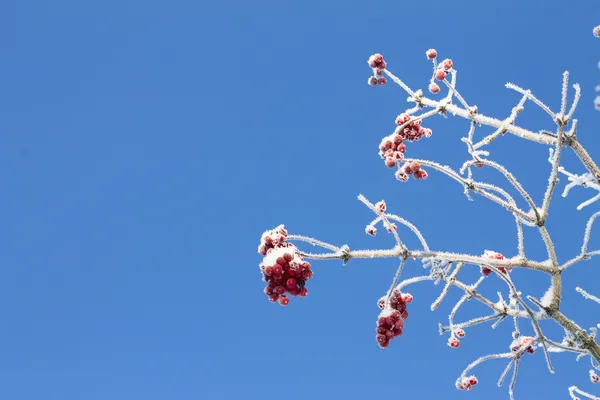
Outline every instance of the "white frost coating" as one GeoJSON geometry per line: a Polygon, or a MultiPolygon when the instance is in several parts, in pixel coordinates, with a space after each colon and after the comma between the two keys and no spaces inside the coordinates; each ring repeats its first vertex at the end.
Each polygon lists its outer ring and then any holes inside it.
{"type": "Polygon", "coordinates": [[[540,300],[540,302],[544,307],[548,307],[551,303],[554,295],[554,289],[553,285],[551,285],[544,294],[540,300]]]}
{"type": "Polygon", "coordinates": [[[280,225],[276,227],[276,228],[265,231],[261,236],[261,243],[264,243],[267,236],[269,236],[273,239],[274,239],[279,235],[280,235],[282,231],[285,232],[285,228],[283,224],[280,225]]]}
{"type": "Polygon", "coordinates": [[[295,261],[298,261],[298,257],[295,253],[295,247],[283,247],[281,248],[277,248],[273,249],[270,253],[265,256],[261,265],[266,266],[275,266],[277,258],[282,257],[287,253],[292,255],[293,257],[292,261],[289,262],[291,263],[295,261]]]}

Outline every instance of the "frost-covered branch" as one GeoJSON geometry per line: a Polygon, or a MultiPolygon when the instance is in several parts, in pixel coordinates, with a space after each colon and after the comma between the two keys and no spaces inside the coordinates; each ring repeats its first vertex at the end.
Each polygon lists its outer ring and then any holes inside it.
{"type": "MultiPolygon", "coordinates": [[[[588,251],[592,225],[600,212],[593,214],[586,225],[581,253],[561,265],[551,234],[546,226],[554,193],[559,183],[559,175],[566,176],[568,181],[562,194],[565,198],[575,186],[593,189],[597,194],[578,206],[579,210],[600,200],[600,168],[579,141],[577,133],[578,122],[573,117],[581,96],[581,88],[575,83],[573,99],[569,101],[569,73],[563,73],[559,111],[554,111],[529,90],[508,82],[506,87],[520,94],[521,98],[507,118],[499,119],[482,114],[476,105],[466,99],[457,87],[457,72],[451,59],[438,60],[436,51],[431,49],[425,52],[433,67],[428,88],[433,97],[426,97],[421,89],[411,89],[408,84],[387,69],[387,64],[380,54],[372,55],[368,62],[374,73],[368,81],[371,86],[385,85],[388,79],[399,85],[409,96],[407,101],[411,106],[395,118],[395,128],[379,143],[379,155],[387,167],[395,170],[395,178],[401,182],[427,179],[429,169],[437,171],[461,185],[468,199],[475,193],[506,209],[514,219],[517,233],[516,248],[510,258],[489,249],[478,255],[434,249],[417,227],[405,218],[389,212],[385,200],[373,203],[361,194],[358,199],[376,215],[365,228],[365,233],[375,237],[379,228],[391,234],[395,243],[390,249],[352,249],[347,245],[338,246],[306,236],[289,234],[283,225],[262,234],[259,252],[264,258],[260,268],[266,283],[265,292],[271,301],[286,306],[290,301],[288,295],[303,297],[307,295],[306,282],[313,277],[312,266],[307,260],[342,260],[344,265],[353,259],[391,258],[399,262],[389,289],[377,302],[380,312],[377,321],[376,340],[381,348],[388,347],[393,339],[402,336],[413,296],[405,291],[410,285],[422,282],[443,283],[431,304],[431,310],[437,310],[456,291],[461,295],[450,306],[447,325],[439,325],[440,334],[449,334],[448,347],[458,348],[468,329],[489,321],[493,330],[508,318],[512,320],[512,332],[506,341],[511,352],[486,355],[469,364],[457,380],[456,388],[470,391],[479,381],[470,371],[485,361],[506,358],[507,364],[497,383],[501,385],[512,370],[509,395],[512,400],[518,372],[526,358],[525,353],[534,354],[537,347],[542,349],[550,373],[554,371],[549,353],[567,352],[575,354],[577,358],[589,357],[594,368],[600,369],[600,346],[597,342],[597,328],[584,329],[561,312],[561,302],[563,297],[562,274],[571,266],[600,254],[600,250],[588,251]],[[492,160],[487,146],[507,133],[548,147],[550,168],[543,197],[536,200],[506,167],[492,160]],[[432,130],[423,126],[431,118],[450,114],[468,120],[468,132],[460,139],[466,146],[468,157],[458,170],[440,162],[405,156],[408,145],[432,136],[432,130]],[[555,132],[541,130],[536,132],[517,125],[516,120],[528,103],[541,108],[556,126],[555,132]],[[523,268],[538,272],[540,279],[548,279],[548,288],[540,299],[522,293],[517,286],[519,270],[523,268]],[[538,262],[528,258],[525,251],[524,230],[531,228],[538,232],[545,246],[546,258],[538,262]],[[520,206],[505,188],[474,178],[478,168],[494,169],[503,179],[503,183],[518,192],[520,206]],[[473,299],[489,308],[489,312],[466,321],[460,319],[461,310],[473,299]],[[546,336],[540,325],[540,320],[551,320],[563,328],[566,336],[560,340],[546,336]],[[563,151],[573,151],[581,162],[581,173],[571,173],[562,165],[563,151]],[[498,300],[494,301],[481,293],[480,288],[491,282],[504,284],[505,291],[498,291],[498,300]],[[415,261],[426,269],[427,274],[404,279],[403,274],[415,261]],[[476,279],[465,279],[465,270],[478,268],[481,275],[476,279]],[[416,248],[412,248],[406,240],[406,229],[419,240],[416,248]],[[493,128],[492,132],[476,140],[479,127],[493,128]],[[320,249],[310,253],[301,242],[320,249]],[[441,90],[439,82],[448,92],[436,99],[441,90]],[[522,329],[530,330],[530,336],[523,335],[522,329]]],[[[577,287],[584,298],[600,303],[600,299],[577,287]]],[[[574,393],[598,399],[572,386],[568,391],[574,399],[574,393]]]]}

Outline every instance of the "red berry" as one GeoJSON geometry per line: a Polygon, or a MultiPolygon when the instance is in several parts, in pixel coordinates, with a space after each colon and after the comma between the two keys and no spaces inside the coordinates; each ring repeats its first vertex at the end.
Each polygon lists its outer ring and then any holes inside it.
{"type": "Polygon", "coordinates": [[[274,290],[277,294],[282,295],[284,292],[285,294],[285,287],[281,285],[279,285],[275,287],[274,290]]]}
{"type": "Polygon", "coordinates": [[[464,338],[465,337],[465,333],[464,330],[459,328],[454,331],[455,335],[460,338],[464,338]]]}
{"type": "Polygon", "coordinates": [[[396,179],[402,182],[404,182],[408,181],[409,178],[407,174],[404,173],[400,170],[398,170],[395,175],[396,179]]]}
{"type": "Polygon", "coordinates": [[[290,302],[289,298],[285,295],[281,295],[278,300],[280,305],[283,306],[287,306],[289,303],[290,302]]]}
{"type": "Polygon", "coordinates": [[[294,289],[296,286],[297,282],[295,278],[289,278],[286,283],[287,288],[290,289],[294,289]]]}
{"type": "Polygon", "coordinates": [[[450,337],[448,340],[448,345],[453,348],[458,348],[460,345],[460,341],[456,338],[454,337],[450,337]]]}
{"type": "Polygon", "coordinates": [[[453,65],[453,63],[451,59],[444,59],[441,64],[442,66],[446,71],[451,69],[453,65]]]}
{"type": "Polygon", "coordinates": [[[438,70],[435,74],[435,78],[438,80],[443,81],[446,77],[446,72],[442,70],[438,70]]]}
{"type": "Polygon", "coordinates": [[[385,62],[382,55],[378,53],[371,55],[368,60],[368,65],[372,68],[377,68],[384,69],[382,67],[385,63],[385,62]]]}
{"type": "Polygon", "coordinates": [[[375,204],[375,206],[379,212],[385,212],[387,208],[386,204],[384,200],[381,200],[375,204]]]}
{"type": "Polygon", "coordinates": [[[391,157],[387,157],[385,161],[385,165],[390,168],[394,168],[396,165],[396,160],[395,160],[391,157]]]}
{"type": "Polygon", "coordinates": [[[469,383],[473,386],[474,386],[478,384],[478,380],[475,376],[471,376],[467,379],[469,379],[469,383]]]}
{"type": "Polygon", "coordinates": [[[387,83],[387,79],[384,77],[381,77],[377,78],[377,83],[380,85],[385,85],[387,83]]]}
{"type": "Polygon", "coordinates": [[[439,85],[435,84],[437,83],[431,82],[429,86],[429,90],[432,94],[436,94],[439,93],[440,89],[439,85]]]}
{"type": "Polygon", "coordinates": [[[369,76],[368,83],[369,85],[374,87],[375,86],[377,85],[377,77],[373,76],[371,76],[370,78],[369,76]]]}
{"type": "Polygon", "coordinates": [[[426,51],[426,54],[427,58],[431,60],[437,57],[437,51],[434,49],[430,49],[426,51]]]}

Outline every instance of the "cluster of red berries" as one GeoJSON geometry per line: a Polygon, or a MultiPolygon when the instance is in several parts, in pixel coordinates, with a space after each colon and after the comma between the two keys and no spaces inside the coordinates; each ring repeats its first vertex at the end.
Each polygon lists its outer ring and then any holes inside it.
{"type": "MultiPolygon", "coordinates": [[[[375,210],[379,212],[380,213],[384,213],[387,209],[386,201],[382,200],[375,204],[375,210]]],[[[365,231],[368,235],[372,236],[376,236],[377,231],[376,227],[370,224],[365,227],[365,231]]],[[[397,230],[397,226],[393,223],[389,224],[384,222],[384,224],[389,232],[391,232],[397,230]]]]}
{"type": "Polygon", "coordinates": [[[478,383],[478,379],[474,376],[468,376],[470,377],[465,377],[461,379],[459,379],[456,383],[456,388],[460,390],[471,390],[474,385],[475,387],[478,383]]]}
{"type": "Polygon", "coordinates": [[[420,163],[415,161],[409,163],[405,163],[403,166],[398,169],[395,175],[398,180],[402,182],[406,182],[411,174],[415,179],[425,179],[428,177],[428,173],[422,169],[420,163]]]}
{"type": "Polygon", "coordinates": [[[264,258],[260,266],[261,271],[263,274],[263,280],[268,283],[264,290],[271,302],[279,302],[280,305],[287,306],[290,300],[286,293],[292,296],[296,296],[305,297],[308,293],[305,284],[313,275],[310,263],[303,260],[296,252],[293,244],[286,242],[288,234],[283,225],[272,230],[265,232],[262,236],[258,251],[264,258]]]}
{"type": "Polygon", "coordinates": [[[464,338],[466,334],[464,330],[459,328],[454,331],[452,336],[448,339],[448,345],[452,348],[458,348],[460,345],[460,340],[457,338],[464,338]]]}
{"type": "MultiPolygon", "coordinates": [[[[492,259],[503,260],[504,256],[500,253],[488,250],[485,250],[483,256],[492,259]]],[[[491,269],[481,265],[480,268],[481,273],[485,276],[489,276],[490,275],[492,271],[491,269]]],[[[499,271],[505,274],[508,272],[512,270],[512,267],[498,267],[499,271]]]]}
{"type": "MultiPolygon", "coordinates": [[[[421,127],[421,119],[416,119],[405,113],[398,115],[395,121],[398,126],[403,126],[403,128],[392,134],[383,138],[379,146],[379,154],[387,167],[393,168],[404,159],[404,154],[406,151],[406,146],[405,141],[410,142],[419,140],[423,137],[429,138],[432,134],[432,129],[421,127]]],[[[427,175],[426,171],[422,170],[419,163],[414,162],[409,164],[408,163],[401,167],[396,174],[396,178],[401,181],[405,182],[411,174],[417,179],[425,179],[427,175]]]]}
{"type": "Polygon", "coordinates": [[[589,373],[590,377],[590,381],[595,384],[600,383],[600,377],[594,370],[590,370],[589,373]]]}
{"type": "MultiPolygon", "coordinates": [[[[429,91],[433,94],[439,93],[440,89],[439,85],[434,82],[434,78],[440,81],[444,81],[447,75],[452,69],[453,63],[451,59],[445,59],[440,63],[435,71],[433,76],[429,85],[429,91]]],[[[437,51],[434,49],[430,49],[426,51],[426,55],[428,59],[434,61],[437,57],[437,51]]]]}
{"type": "Polygon", "coordinates": [[[384,85],[387,83],[387,79],[383,75],[383,70],[385,70],[387,64],[384,60],[382,54],[375,54],[370,56],[368,60],[368,64],[373,70],[373,76],[369,77],[368,82],[369,86],[384,85]]]}
{"type": "Polygon", "coordinates": [[[380,347],[384,348],[388,347],[389,343],[393,338],[401,336],[402,334],[405,323],[404,321],[408,318],[408,313],[406,309],[408,303],[413,302],[413,296],[408,293],[402,293],[395,289],[390,297],[388,306],[385,305],[385,296],[378,301],[378,306],[383,310],[379,315],[377,323],[377,332],[376,339],[380,347]]]}
{"type": "Polygon", "coordinates": [[[532,344],[534,338],[533,337],[525,336],[520,336],[513,340],[513,341],[510,346],[511,351],[515,353],[516,353],[520,351],[524,348],[528,353],[533,354],[535,353],[535,350],[532,344]]]}

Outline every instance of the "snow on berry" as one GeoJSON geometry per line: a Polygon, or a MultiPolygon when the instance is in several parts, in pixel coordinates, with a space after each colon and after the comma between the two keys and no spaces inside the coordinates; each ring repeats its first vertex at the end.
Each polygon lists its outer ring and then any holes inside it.
{"type": "Polygon", "coordinates": [[[375,204],[375,208],[380,212],[383,213],[386,211],[387,207],[387,206],[384,200],[381,200],[375,204]]]}
{"type": "Polygon", "coordinates": [[[600,377],[594,370],[590,370],[589,373],[590,377],[590,381],[595,384],[600,383],[600,377]]]}
{"type": "MultiPolygon", "coordinates": [[[[500,253],[495,252],[490,250],[485,250],[483,255],[481,256],[491,259],[503,260],[504,256],[500,253]]],[[[484,265],[480,265],[480,269],[481,273],[485,276],[489,276],[491,274],[492,270],[484,265]]],[[[499,271],[505,274],[513,269],[511,268],[513,267],[498,267],[499,271]]]]}
{"type": "Polygon", "coordinates": [[[258,250],[259,253],[264,256],[263,260],[259,266],[263,275],[263,280],[268,283],[263,292],[268,296],[271,302],[279,302],[280,305],[287,306],[290,300],[286,293],[292,296],[296,296],[305,297],[309,291],[305,288],[306,281],[312,278],[313,274],[310,263],[303,260],[301,256],[297,253],[294,245],[286,241],[288,234],[283,225],[281,225],[276,228],[263,233],[258,250]]]}
{"type": "Polygon", "coordinates": [[[597,26],[593,29],[593,33],[595,37],[600,38],[600,25],[598,26],[597,26]]]}
{"type": "Polygon", "coordinates": [[[376,86],[377,84],[377,77],[373,76],[370,76],[368,80],[368,84],[371,86],[376,86]]]}
{"type": "Polygon", "coordinates": [[[437,51],[434,49],[430,49],[426,51],[426,55],[428,59],[432,60],[436,58],[437,56],[437,51]]]}
{"type": "Polygon", "coordinates": [[[436,71],[435,76],[435,77],[437,80],[442,81],[446,78],[446,73],[445,71],[440,69],[441,70],[436,71]]]}
{"type": "Polygon", "coordinates": [[[452,347],[453,348],[458,348],[460,345],[460,341],[455,337],[450,337],[448,340],[448,346],[452,347]]]}
{"type": "Polygon", "coordinates": [[[365,231],[368,235],[372,236],[376,236],[377,230],[373,225],[368,225],[365,227],[365,231]]]}
{"type": "Polygon", "coordinates": [[[430,83],[428,88],[431,93],[434,94],[435,94],[439,93],[440,89],[439,85],[435,84],[437,83],[431,82],[433,83],[430,83]]]}
{"type": "Polygon", "coordinates": [[[477,385],[478,381],[477,377],[473,376],[469,376],[469,377],[458,378],[460,379],[456,381],[456,388],[460,390],[471,390],[473,386],[477,385]]]}
{"type": "Polygon", "coordinates": [[[395,175],[396,179],[402,182],[407,182],[409,178],[409,176],[401,170],[400,169],[396,171],[395,175]]]}
{"type": "Polygon", "coordinates": [[[535,350],[532,344],[534,338],[527,336],[519,336],[511,342],[510,348],[513,353],[517,353],[522,351],[524,349],[531,354],[534,354],[535,350]]]}
{"type": "Polygon", "coordinates": [[[377,78],[377,83],[380,85],[385,85],[387,83],[387,79],[386,78],[381,76],[377,78]]]}
{"type": "Polygon", "coordinates": [[[464,338],[465,336],[466,335],[464,330],[459,328],[454,331],[454,334],[459,338],[464,338]]]}
{"type": "Polygon", "coordinates": [[[452,69],[453,65],[453,63],[451,59],[444,59],[440,64],[441,66],[446,72],[452,69]]]}
{"type": "Polygon", "coordinates": [[[384,60],[382,55],[377,53],[370,56],[368,60],[368,65],[372,68],[380,69],[382,70],[386,68],[386,63],[384,60]]]}

